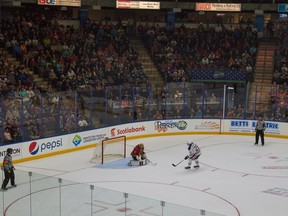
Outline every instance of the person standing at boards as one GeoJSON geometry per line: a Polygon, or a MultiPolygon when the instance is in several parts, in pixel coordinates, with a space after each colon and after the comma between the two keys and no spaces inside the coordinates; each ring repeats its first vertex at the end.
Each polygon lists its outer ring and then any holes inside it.
{"type": "Polygon", "coordinates": [[[261,139],[261,143],[263,147],[264,143],[264,132],[266,128],[266,124],[262,117],[260,116],[257,121],[255,128],[256,133],[255,136],[255,143],[253,144],[258,145],[259,137],[260,135],[261,139]]]}

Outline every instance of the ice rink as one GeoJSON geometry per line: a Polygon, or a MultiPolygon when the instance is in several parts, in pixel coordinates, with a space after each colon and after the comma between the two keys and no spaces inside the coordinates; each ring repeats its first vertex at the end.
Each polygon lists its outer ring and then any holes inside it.
{"type": "MultiPolygon", "coordinates": [[[[81,183],[98,187],[140,196],[195,209],[201,209],[221,215],[234,216],[288,216],[288,140],[265,137],[265,146],[254,146],[254,136],[214,135],[202,135],[184,136],[163,136],[127,141],[127,149],[128,157],[133,146],[141,142],[145,144],[145,151],[148,157],[154,164],[139,167],[117,166],[117,163],[112,166],[98,166],[90,162],[92,156],[93,148],[23,163],[15,165],[17,172],[28,171],[41,175],[50,176],[63,179],[63,181],[81,183]],[[186,142],[189,138],[198,144],[202,152],[199,169],[184,170],[188,161],[184,161],[174,168],[171,163],[178,164],[188,153],[186,142]]],[[[11,193],[23,193],[17,200],[9,199],[5,205],[5,215],[10,216],[24,216],[25,208],[28,209],[24,189],[29,179],[23,179],[21,174],[16,172],[16,178],[17,188],[4,192],[6,197],[11,193]],[[26,207],[21,209],[21,205],[26,207]]],[[[84,211],[80,211],[81,205],[88,202],[81,199],[81,193],[77,194],[72,188],[70,196],[79,196],[73,210],[62,211],[62,216],[85,216],[84,211]]],[[[112,199],[105,202],[98,202],[94,209],[103,207],[102,214],[93,213],[93,215],[120,215],[118,210],[109,208],[116,202],[112,199]]],[[[33,213],[33,216],[55,216],[60,214],[53,213],[53,208],[44,208],[39,205],[39,213],[33,213]]],[[[45,185],[39,185],[38,198],[49,197],[49,189],[51,185],[47,184],[47,190],[45,185]]],[[[147,211],[130,209],[130,216],[143,215],[141,216],[162,215],[147,211]]],[[[185,212],[173,215],[186,216],[185,212]]],[[[124,160],[118,162],[120,165],[124,160]]]]}

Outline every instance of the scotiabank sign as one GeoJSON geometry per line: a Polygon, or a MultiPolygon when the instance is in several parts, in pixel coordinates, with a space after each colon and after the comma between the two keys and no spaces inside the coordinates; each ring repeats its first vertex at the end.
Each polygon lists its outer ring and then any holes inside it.
{"type": "Polygon", "coordinates": [[[112,128],[110,131],[111,136],[113,137],[115,136],[128,134],[132,133],[141,132],[145,132],[146,130],[145,126],[141,126],[137,127],[127,127],[122,129],[112,128]]]}
{"type": "Polygon", "coordinates": [[[223,12],[227,11],[240,12],[241,10],[241,4],[236,4],[214,3],[196,3],[195,8],[196,11],[216,11],[223,12]]]}

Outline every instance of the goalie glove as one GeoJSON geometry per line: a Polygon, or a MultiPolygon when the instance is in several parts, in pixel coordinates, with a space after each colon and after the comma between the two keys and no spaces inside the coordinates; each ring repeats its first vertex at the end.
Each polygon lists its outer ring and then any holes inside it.
{"type": "Polygon", "coordinates": [[[188,154],[187,157],[186,155],[184,159],[187,160],[189,158],[188,154]]]}

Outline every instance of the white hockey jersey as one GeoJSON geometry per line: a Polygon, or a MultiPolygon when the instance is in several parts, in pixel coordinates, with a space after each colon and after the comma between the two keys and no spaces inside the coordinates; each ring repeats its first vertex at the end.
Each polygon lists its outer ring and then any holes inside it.
{"type": "Polygon", "coordinates": [[[193,143],[192,143],[188,150],[189,150],[189,155],[190,159],[194,160],[198,157],[197,156],[201,155],[201,151],[197,144],[193,143]]]}

